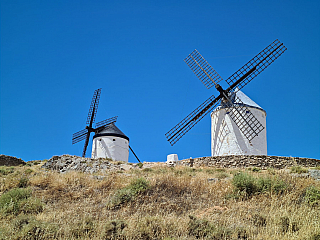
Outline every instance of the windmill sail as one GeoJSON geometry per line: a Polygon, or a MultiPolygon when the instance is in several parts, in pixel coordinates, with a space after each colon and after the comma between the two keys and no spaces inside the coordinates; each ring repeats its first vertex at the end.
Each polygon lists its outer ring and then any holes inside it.
{"type": "Polygon", "coordinates": [[[219,75],[202,56],[196,49],[185,59],[186,63],[207,88],[210,88],[214,85],[219,92],[219,96],[215,98],[213,95],[169,131],[165,134],[168,141],[173,145],[193,127],[199,121],[221,102],[228,105],[228,113],[239,129],[249,141],[256,137],[265,128],[257,119],[243,103],[241,105],[241,100],[237,98],[238,104],[234,104],[230,98],[231,96],[251,81],[280,56],[287,48],[278,40],[276,40],[268,46],[246,64],[227,79],[226,81],[230,86],[225,90],[217,83],[223,79],[219,75]]]}

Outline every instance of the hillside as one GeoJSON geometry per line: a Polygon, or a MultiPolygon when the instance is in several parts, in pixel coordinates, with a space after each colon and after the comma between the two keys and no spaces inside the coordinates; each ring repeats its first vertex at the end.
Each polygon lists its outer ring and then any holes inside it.
{"type": "MultiPolygon", "coordinates": [[[[11,167],[5,166],[0,167],[0,239],[202,239],[300,239],[313,240],[320,239],[320,181],[311,176],[309,172],[320,173],[320,167],[302,167],[298,165],[283,169],[250,167],[242,168],[223,168],[200,166],[182,166],[168,167],[163,163],[123,164],[106,160],[100,160],[99,166],[107,166],[95,171],[86,171],[75,164],[68,168],[61,165],[61,169],[52,170],[40,166],[49,165],[47,161],[33,161],[23,165],[11,167]]],[[[86,164],[87,169],[96,169],[94,164],[79,159],[79,163],[86,164]]]]}

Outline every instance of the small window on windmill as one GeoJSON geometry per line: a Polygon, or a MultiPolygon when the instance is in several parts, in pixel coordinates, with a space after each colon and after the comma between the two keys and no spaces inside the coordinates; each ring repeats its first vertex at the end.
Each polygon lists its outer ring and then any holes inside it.
{"type": "Polygon", "coordinates": [[[113,141],[116,141],[114,138],[113,141]]]}
{"type": "Polygon", "coordinates": [[[249,114],[251,112],[248,110],[246,110],[246,113],[249,114]]]}

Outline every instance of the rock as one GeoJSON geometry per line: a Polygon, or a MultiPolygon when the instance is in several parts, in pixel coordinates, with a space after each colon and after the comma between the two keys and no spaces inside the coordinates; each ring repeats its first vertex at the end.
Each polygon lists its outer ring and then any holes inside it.
{"type": "Polygon", "coordinates": [[[320,182],[320,170],[310,169],[309,168],[308,172],[310,176],[311,177],[315,179],[315,180],[319,180],[320,182]]]}
{"type": "Polygon", "coordinates": [[[13,166],[24,165],[26,164],[22,159],[11,156],[3,155],[1,153],[0,158],[0,166],[13,166]]]}

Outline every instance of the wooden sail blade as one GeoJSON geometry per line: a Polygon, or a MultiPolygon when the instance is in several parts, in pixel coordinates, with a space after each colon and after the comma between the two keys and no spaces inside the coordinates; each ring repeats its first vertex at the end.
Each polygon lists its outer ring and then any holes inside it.
{"type": "Polygon", "coordinates": [[[184,60],[187,64],[200,80],[208,89],[212,87],[216,83],[220,82],[222,79],[221,77],[210,65],[197,50],[195,50],[190,54],[184,60]]]}
{"type": "Polygon", "coordinates": [[[251,81],[264,70],[282,54],[282,53],[288,49],[278,40],[276,40],[268,46],[253,58],[246,64],[237,71],[226,80],[230,87],[227,90],[228,92],[233,91],[237,88],[240,90],[251,81]]]}
{"type": "MultiPolygon", "coordinates": [[[[98,109],[99,99],[100,101],[101,88],[96,90],[95,90],[90,106],[89,110],[86,124],[94,123],[96,115],[98,109]]],[[[91,125],[90,127],[92,127],[91,125]]]]}
{"type": "Polygon", "coordinates": [[[220,103],[220,96],[216,98],[213,95],[210,97],[203,103],[186,117],[181,121],[178,124],[165,134],[166,137],[172,146],[181,138],[197,123],[205,116],[215,107],[220,103]]]}

